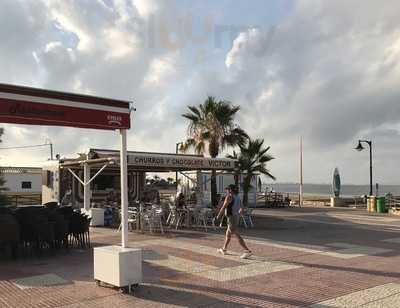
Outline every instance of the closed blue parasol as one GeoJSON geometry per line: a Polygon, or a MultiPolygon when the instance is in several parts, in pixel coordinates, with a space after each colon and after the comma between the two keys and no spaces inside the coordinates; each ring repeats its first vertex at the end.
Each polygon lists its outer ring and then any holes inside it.
{"type": "Polygon", "coordinates": [[[341,186],[341,182],[340,178],[339,169],[336,167],[334,170],[333,176],[333,180],[332,187],[333,193],[335,197],[339,197],[340,195],[341,186]]]}

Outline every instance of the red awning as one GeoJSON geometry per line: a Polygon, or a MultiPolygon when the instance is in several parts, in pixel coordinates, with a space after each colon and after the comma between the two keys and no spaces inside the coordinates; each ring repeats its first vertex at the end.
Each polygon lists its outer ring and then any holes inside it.
{"type": "Polygon", "coordinates": [[[67,126],[72,127],[112,130],[117,129],[130,129],[130,102],[105,98],[46,90],[5,84],[0,84],[0,123],[8,123],[38,125],[67,126]]]}

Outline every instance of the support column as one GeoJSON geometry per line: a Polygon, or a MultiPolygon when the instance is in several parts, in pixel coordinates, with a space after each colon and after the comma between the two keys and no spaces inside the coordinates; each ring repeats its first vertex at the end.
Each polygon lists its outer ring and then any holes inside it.
{"type": "Polygon", "coordinates": [[[303,205],[303,146],[302,137],[300,137],[300,178],[299,195],[299,206],[302,207],[303,205]]]}
{"type": "Polygon", "coordinates": [[[373,175],[372,171],[373,173],[372,160],[372,141],[369,142],[370,158],[370,196],[373,196],[373,175]]]}
{"type": "Polygon", "coordinates": [[[128,248],[128,185],[127,176],[128,172],[127,163],[127,138],[126,129],[121,129],[120,132],[121,149],[120,150],[120,167],[121,189],[121,214],[122,236],[122,248],[128,248]]]}
{"type": "Polygon", "coordinates": [[[71,178],[71,204],[74,209],[75,207],[76,200],[77,196],[76,187],[75,188],[76,184],[76,180],[74,176],[71,176],[72,180],[71,178]]]}
{"type": "MultiPolygon", "coordinates": [[[[90,184],[87,184],[88,185],[84,185],[84,207],[85,211],[89,211],[91,206],[90,205],[90,199],[91,193],[90,184]]],[[[83,169],[84,167],[84,178],[83,182],[86,183],[88,183],[90,180],[90,166],[86,163],[85,162],[83,169]]]]}

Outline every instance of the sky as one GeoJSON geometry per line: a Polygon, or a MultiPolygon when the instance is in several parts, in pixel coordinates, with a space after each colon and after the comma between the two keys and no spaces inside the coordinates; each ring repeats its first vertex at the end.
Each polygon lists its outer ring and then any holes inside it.
{"type": "MultiPolygon", "coordinates": [[[[392,0],[374,1],[350,0],[269,0],[190,0],[59,0],[2,0],[0,15],[0,82],[115,98],[133,101],[137,110],[132,115],[132,127],[128,134],[128,149],[140,151],[175,152],[175,144],[187,138],[187,123],[182,117],[188,106],[201,104],[208,95],[230,101],[241,108],[235,121],[254,138],[263,138],[275,159],[267,166],[278,182],[297,182],[299,174],[299,138],[303,137],[304,157],[304,181],[310,183],[330,183],[334,168],[339,167],[343,183],[367,184],[369,180],[369,153],[354,151],[358,139],[373,140],[374,181],[383,184],[399,184],[400,114],[400,2],[392,0]]],[[[115,132],[69,128],[0,124],[5,130],[0,148],[41,144],[50,139],[56,152],[63,157],[73,157],[89,148],[119,149],[119,139],[115,132]]],[[[39,166],[49,157],[48,147],[34,149],[0,150],[0,166],[39,166]]]]}

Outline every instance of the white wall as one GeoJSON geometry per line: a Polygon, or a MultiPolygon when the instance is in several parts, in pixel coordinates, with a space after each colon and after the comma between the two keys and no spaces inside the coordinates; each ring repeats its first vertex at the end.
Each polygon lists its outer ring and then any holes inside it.
{"type": "Polygon", "coordinates": [[[4,173],[3,177],[6,182],[4,186],[8,189],[7,193],[41,193],[42,189],[42,175],[38,173],[39,174],[20,173],[10,174],[4,173]],[[22,182],[31,182],[31,189],[22,189],[22,182]]]}
{"type": "Polygon", "coordinates": [[[60,176],[59,167],[59,161],[48,161],[43,167],[43,176],[47,177],[41,182],[42,202],[44,204],[48,202],[55,201],[60,202],[60,189],[59,174],[60,176]],[[42,185],[42,183],[45,184],[47,185],[42,185]]]}

